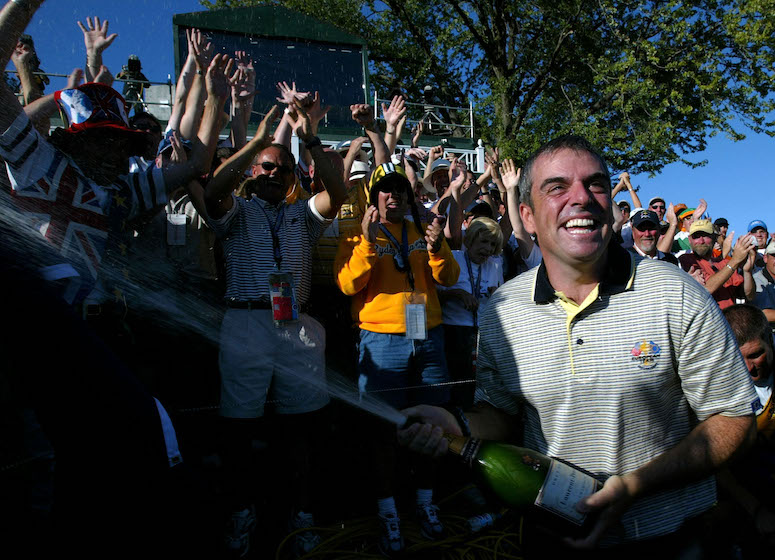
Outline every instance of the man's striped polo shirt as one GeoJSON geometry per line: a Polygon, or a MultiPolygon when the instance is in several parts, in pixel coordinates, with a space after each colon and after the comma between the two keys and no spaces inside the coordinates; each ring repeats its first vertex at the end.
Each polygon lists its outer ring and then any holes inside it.
{"type": "MultiPolygon", "coordinates": [[[[756,396],[736,341],[719,308],[708,293],[687,274],[668,262],[633,257],[612,243],[606,277],[585,302],[578,306],[551,287],[544,265],[516,277],[496,291],[480,321],[476,400],[484,400],[510,414],[520,414],[524,424],[524,446],[573,463],[603,480],[635,470],[679,443],[697,423],[713,415],[737,416],[750,415],[756,396]]],[[[623,517],[624,540],[646,539],[675,531],[684,520],[708,509],[716,500],[714,479],[710,477],[679,488],[666,490],[637,501],[623,517]]],[[[610,530],[602,545],[615,544],[623,539],[610,530]]]]}
{"type": "Polygon", "coordinates": [[[273,245],[272,229],[277,223],[277,233],[282,257],[281,271],[292,273],[296,290],[296,296],[300,305],[307,303],[311,287],[312,249],[331,220],[326,219],[316,210],[314,197],[288,205],[284,202],[276,207],[257,197],[247,200],[233,195],[234,205],[222,218],[208,222],[216,234],[222,237],[226,261],[227,281],[226,298],[241,301],[269,301],[269,290],[268,275],[276,270],[273,245]]]}

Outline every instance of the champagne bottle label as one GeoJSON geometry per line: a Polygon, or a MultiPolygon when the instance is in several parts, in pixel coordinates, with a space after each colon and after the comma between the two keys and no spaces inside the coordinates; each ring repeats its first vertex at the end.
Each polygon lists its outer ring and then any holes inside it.
{"type": "Polygon", "coordinates": [[[596,479],[557,460],[552,460],[549,470],[535,501],[535,505],[552,512],[573,523],[579,525],[583,525],[587,514],[577,511],[575,507],[580,500],[598,490],[599,484],[596,479]]]}
{"type": "Polygon", "coordinates": [[[474,460],[478,453],[481,446],[481,440],[475,438],[471,438],[466,441],[464,446],[460,451],[456,451],[454,444],[452,447],[453,451],[459,453],[464,463],[469,467],[473,467],[474,460]]]}

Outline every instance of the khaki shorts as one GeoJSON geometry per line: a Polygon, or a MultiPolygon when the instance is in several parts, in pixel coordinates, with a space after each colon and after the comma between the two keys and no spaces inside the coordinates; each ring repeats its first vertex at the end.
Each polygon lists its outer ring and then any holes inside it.
{"type": "Polygon", "coordinates": [[[274,327],[270,310],[228,309],[223,320],[220,338],[221,404],[221,416],[236,418],[253,418],[263,416],[267,398],[273,402],[278,414],[296,414],[315,411],[326,405],[330,401],[326,388],[325,365],[325,331],[322,325],[306,314],[300,314],[299,320],[279,328],[274,327]]]}

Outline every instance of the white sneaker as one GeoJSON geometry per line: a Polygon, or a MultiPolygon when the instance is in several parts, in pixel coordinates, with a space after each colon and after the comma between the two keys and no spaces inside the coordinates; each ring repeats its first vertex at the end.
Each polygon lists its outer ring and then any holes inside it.
{"type": "Polygon", "coordinates": [[[254,506],[250,507],[240,511],[233,512],[227,526],[225,541],[226,547],[229,552],[240,558],[245,557],[250,549],[250,543],[256,522],[254,506]]]}
{"type": "Polygon", "coordinates": [[[312,514],[300,511],[290,519],[288,526],[290,532],[298,531],[293,537],[293,549],[296,557],[301,557],[310,552],[320,544],[321,538],[315,531],[311,530],[314,526],[314,518],[312,514]]]}
{"type": "Polygon", "coordinates": [[[416,513],[421,530],[422,535],[427,539],[431,540],[435,540],[441,537],[444,532],[444,527],[438,517],[439,508],[434,504],[421,505],[417,504],[416,513]]]}
{"type": "Polygon", "coordinates": [[[398,555],[404,551],[404,540],[400,531],[400,519],[396,514],[391,513],[384,515],[377,515],[381,526],[381,535],[379,543],[379,550],[385,556],[390,557],[398,555]]]}

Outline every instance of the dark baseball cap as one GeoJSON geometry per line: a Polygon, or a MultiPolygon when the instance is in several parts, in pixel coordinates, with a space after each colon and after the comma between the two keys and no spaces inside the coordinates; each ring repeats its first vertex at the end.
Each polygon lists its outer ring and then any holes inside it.
{"type": "Polygon", "coordinates": [[[660,221],[657,215],[654,211],[644,209],[639,211],[631,218],[632,226],[637,228],[641,224],[647,222],[652,223],[655,229],[660,229],[660,221]]]}
{"type": "Polygon", "coordinates": [[[714,221],[713,225],[719,227],[729,226],[728,220],[724,218],[719,218],[714,221]]]}

